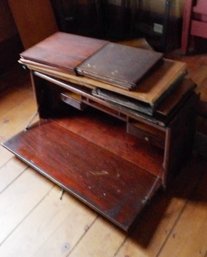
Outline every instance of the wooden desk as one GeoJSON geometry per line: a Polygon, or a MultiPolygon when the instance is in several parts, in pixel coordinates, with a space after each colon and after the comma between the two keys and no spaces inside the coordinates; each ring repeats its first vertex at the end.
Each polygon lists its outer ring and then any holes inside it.
{"type": "MultiPolygon", "coordinates": [[[[195,105],[197,97],[192,90],[169,112],[166,119],[147,116],[107,102],[93,96],[89,88],[50,77],[50,76],[31,70],[31,77],[37,101],[37,107],[40,121],[25,130],[2,144],[19,158],[52,181],[115,224],[123,230],[128,231],[136,220],[138,214],[161,186],[165,187],[171,176],[178,171],[180,167],[190,155],[194,132],[195,105]]],[[[160,106],[160,110],[166,110],[166,102],[160,106]]],[[[192,83],[185,80],[183,83],[192,83]]]]}

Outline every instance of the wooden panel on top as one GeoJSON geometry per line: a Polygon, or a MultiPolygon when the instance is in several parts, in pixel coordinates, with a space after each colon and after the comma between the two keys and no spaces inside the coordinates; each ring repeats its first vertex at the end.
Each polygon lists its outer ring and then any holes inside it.
{"type": "MultiPolygon", "coordinates": [[[[1,23],[0,30],[0,41],[1,45],[2,43],[10,38],[14,37],[16,34],[17,33],[15,24],[10,11],[9,9],[8,2],[7,0],[1,0],[0,3],[0,25],[1,23]]],[[[1,61],[5,61],[5,59],[1,61]]],[[[1,58],[2,60],[2,57],[1,58]]]]}
{"type": "Polygon", "coordinates": [[[163,58],[163,54],[154,51],[126,46],[115,43],[109,43],[92,56],[87,59],[77,67],[77,73],[86,77],[99,80],[125,89],[134,89],[145,74],[149,72],[154,65],[163,58]]]}
{"type": "Polygon", "coordinates": [[[73,133],[59,125],[53,121],[48,121],[34,126],[27,131],[22,132],[16,136],[4,143],[3,145],[38,171],[53,181],[60,185],[69,192],[124,230],[127,231],[134,222],[138,214],[142,209],[146,203],[146,199],[151,196],[160,185],[161,181],[156,177],[140,168],[136,165],[89,141],[73,133]]]}
{"type": "Polygon", "coordinates": [[[80,36],[62,32],[56,32],[56,33],[45,39],[34,46],[21,53],[21,57],[25,58],[25,59],[37,62],[41,64],[45,64],[52,67],[56,67],[62,70],[67,72],[74,73],[77,66],[86,59],[93,54],[107,43],[106,41],[80,36]]]}
{"type": "Polygon", "coordinates": [[[184,99],[189,95],[196,86],[194,82],[192,80],[188,79],[184,79],[176,88],[173,93],[170,94],[158,107],[156,111],[156,113],[162,115],[166,117],[173,111],[175,110],[178,105],[182,104],[184,99]]]}
{"type": "Polygon", "coordinates": [[[49,0],[8,0],[9,5],[17,26],[18,31],[20,35],[22,42],[25,48],[28,48],[52,34],[58,30],[55,19],[51,4],[49,0]]]}
{"type": "Polygon", "coordinates": [[[40,64],[36,62],[32,62],[21,58],[19,63],[25,64],[29,69],[43,73],[51,76],[57,78],[79,85],[85,86],[91,88],[101,88],[106,89],[110,91],[115,92],[120,94],[149,104],[152,106],[155,104],[166,91],[174,86],[177,79],[184,76],[186,72],[186,64],[182,62],[165,59],[161,65],[152,71],[150,75],[142,79],[135,90],[131,91],[116,87],[112,85],[95,80],[88,78],[79,76],[75,76],[71,74],[66,73],[59,69],[40,64]]]}

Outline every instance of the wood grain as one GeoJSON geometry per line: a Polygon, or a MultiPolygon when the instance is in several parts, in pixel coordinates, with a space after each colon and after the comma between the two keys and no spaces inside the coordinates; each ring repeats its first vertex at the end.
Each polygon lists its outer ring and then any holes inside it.
{"type": "MultiPolygon", "coordinates": [[[[184,256],[205,256],[206,246],[206,225],[206,178],[200,176],[201,168],[199,167],[200,159],[195,159],[194,164],[190,163],[177,179],[173,182],[168,191],[157,195],[139,218],[137,225],[133,233],[130,233],[128,237],[122,240],[122,236],[117,234],[117,230],[107,222],[97,219],[93,220],[95,215],[84,211],[85,208],[83,204],[76,201],[76,207],[70,202],[59,204],[60,191],[56,189],[48,195],[42,194],[41,202],[32,200],[32,209],[28,214],[27,209],[27,204],[12,212],[6,218],[1,208],[0,218],[6,224],[10,224],[11,220],[14,220],[11,225],[11,229],[4,233],[3,242],[0,246],[0,252],[2,257],[33,256],[35,253],[37,257],[49,256],[60,257],[70,255],[77,256],[93,254],[96,257],[102,254],[105,257],[117,256],[121,257],[125,256],[136,257],[174,256],[175,250],[184,256]],[[69,216],[62,215],[58,223],[55,217],[59,209],[61,213],[65,208],[69,216]],[[20,224],[15,218],[23,213],[20,224]],[[195,185],[200,181],[198,190],[195,190],[195,185]],[[175,228],[174,232],[177,232],[173,239],[173,228],[175,228]],[[70,205],[72,209],[70,213],[70,205]],[[27,213],[27,217],[23,214],[27,213]],[[188,209],[187,213],[184,211],[188,209]],[[92,229],[94,225],[96,228],[92,229]]],[[[27,194],[30,186],[32,186],[32,191],[28,197],[30,201],[39,193],[39,184],[44,178],[35,172],[33,176],[40,177],[35,180],[31,180],[31,178],[19,180],[21,176],[11,183],[5,190],[0,199],[2,204],[7,202],[6,209],[22,203],[22,196],[27,194]],[[18,180],[19,190],[12,190],[13,187],[17,188],[16,184],[18,180]],[[31,183],[36,183],[35,187],[31,183]]],[[[207,56],[204,55],[182,56],[182,60],[186,61],[190,70],[190,76],[201,82],[199,89],[205,99],[205,83],[207,56]]],[[[4,104],[0,108],[2,116],[9,111],[11,102],[7,106],[6,102],[9,101],[9,94],[16,90],[16,88],[9,92],[7,97],[1,97],[0,104],[4,104]]],[[[0,146],[0,166],[4,165],[13,155],[5,149],[0,146]]],[[[19,84],[19,93],[11,105],[18,107],[22,102],[19,98],[24,87],[19,84]]],[[[9,73],[7,80],[12,84],[16,84],[17,80],[9,73]]],[[[16,133],[15,124],[14,122],[8,135],[12,132],[12,127],[16,133]]],[[[20,109],[13,108],[13,114],[18,113],[20,109]]],[[[22,121],[22,128],[27,120],[27,116],[22,121]]],[[[5,172],[1,180],[7,179],[5,172]]],[[[67,194],[64,194],[63,201],[66,201],[67,194]]],[[[13,162],[13,171],[15,174],[15,165],[13,162]]],[[[204,126],[205,121],[202,117],[203,121],[201,126],[204,126]]],[[[206,172],[206,164],[203,171],[206,172]]],[[[29,104],[33,105],[32,99],[29,104]]],[[[0,136],[2,127],[0,125],[0,136]]]]}
{"type": "Polygon", "coordinates": [[[12,153],[8,151],[0,145],[0,167],[1,167],[13,157],[13,154],[12,153]]]}
{"type": "Polygon", "coordinates": [[[207,240],[207,236],[206,232],[207,226],[207,213],[204,207],[206,205],[207,197],[207,192],[206,188],[207,178],[205,170],[206,170],[207,163],[202,160],[200,166],[202,165],[203,172],[203,176],[200,182],[195,191],[190,196],[188,200],[187,205],[175,227],[171,232],[168,240],[165,247],[162,250],[161,254],[158,256],[162,257],[167,256],[165,255],[176,257],[180,256],[185,257],[195,257],[200,256],[205,257],[207,252],[207,248],[206,244],[207,240]]]}
{"type": "Polygon", "coordinates": [[[36,106],[33,97],[34,96],[27,98],[21,102],[21,104],[11,109],[1,117],[0,116],[1,136],[1,142],[5,141],[7,138],[19,132],[25,128],[28,122],[36,110],[36,106]],[[15,110],[17,112],[14,112],[14,108],[15,110]]]}
{"type": "Polygon", "coordinates": [[[134,164],[92,143],[60,126],[56,122],[49,121],[35,126],[4,143],[4,145],[19,157],[38,171],[45,176],[63,187],[72,194],[121,228],[126,231],[131,227],[138,214],[142,209],[145,204],[145,200],[156,180],[157,182],[156,188],[160,186],[161,181],[156,179],[156,177],[134,164]]]}
{"type": "Polygon", "coordinates": [[[16,25],[25,49],[33,45],[47,37],[58,30],[51,4],[49,0],[19,0],[18,2],[14,0],[9,0],[8,2],[13,16],[15,20],[16,25]]]}
{"type": "Polygon", "coordinates": [[[124,233],[117,229],[113,227],[105,221],[101,219],[98,219],[78,245],[70,255],[72,257],[97,257],[114,256],[117,250],[123,242],[125,238],[125,237],[124,233]],[[98,237],[96,236],[99,235],[98,237]]]}
{"type": "Polygon", "coordinates": [[[0,168],[0,193],[1,193],[14,181],[23,173],[27,166],[23,163],[19,161],[18,162],[15,158],[11,158],[7,163],[0,168]]]}
{"type": "Polygon", "coordinates": [[[163,158],[163,151],[156,147],[154,147],[150,144],[146,144],[143,140],[140,140],[133,136],[126,134],[126,126],[125,122],[123,122],[104,114],[97,111],[90,110],[89,114],[78,113],[70,114],[68,117],[55,120],[59,125],[84,138],[92,143],[96,142],[97,145],[115,154],[140,167],[145,170],[147,170],[153,174],[157,176],[160,172],[160,167],[162,166],[163,158]]]}
{"type": "Polygon", "coordinates": [[[40,180],[38,176],[31,170],[21,175],[18,180],[14,182],[12,187],[10,187],[0,195],[0,199],[1,203],[0,208],[1,217],[0,222],[1,227],[0,236],[0,243],[2,243],[9,234],[13,231],[14,227],[18,226],[22,221],[30,212],[39,201],[41,201],[44,196],[49,192],[53,185],[48,181],[44,180],[40,180]],[[17,197],[20,200],[16,201],[17,197]],[[38,179],[38,184],[37,182],[38,179]],[[14,215],[15,212],[15,217],[14,215]]]}
{"type": "Polygon", "coordinates": [[[58,68],[67,73],[75,74],[75,68],[86,59],[96,52],[101,48],[107,43],[106,41],[75,35],[67,33],[60,32],[56,32],[42,41],[39,42],[32,47],[31,47],[20,54],[21,57],[29,61],[33,61],[53,67],[58,68]]]}
{"type": "MultiPolygon", "coordinates": [[[[129,256],[134,257],[141,256],[146,257],[150,256],[176,256],[175,251],[179,248],[180,244],[179,240],[174,244],[174,248],[166,249],[165,253],[162,255],[162,249],[164,245],[168,246],[168,239],[180,218],[180,216],[186,207],[186,201],[193,193],[200,180],[204,171],[203,164],[198,165],[199,160],[193,159],[177,178],[173,182],[170,189],[163,194],[159,194],[150,205],[149,208],[146,208],[138,221],[135,229],[127,238],[127,239],[118,250],[116,257],[129,256]]],[[[190,222],[186,222],[186,227],[183,227],[181,234],[191,230],[190,222]]],[[[193,240],[197,241],[197,237],[190,237],[189,242],[193,240]]],[[[190,250],[190,243],[183,246],[190,250]]],[[[203,210],[207,208],[203,204],[203,210]]],[[[204,234],[201,234],[201,238],[204,238],[204,234]]],[[[196,216],[193,217],[196,221],[196,216]]],[[[183,256],[182,254],[177,256],[183,256]]]]}
{"type": "MultiPolygon", "coordinates": [[[[25,219],[22,223],[8,239],[0,249],[0,255],[6,257],[13,257],[17,252],[22,256],[45,256],[44,254],[48,255],[49,253],[53,256],[62,257],[67,255],[85,232],[86,228],[89,227],[96,217],[96,215],[86,208],[81,207],[75,200],[68,195],[64,195],[63,199],[60,201],[60,188],[54,187],[37,206],[29,217],[25,219]],[[25,244],[22,244],[23,240],[25,244]]],[[[41,185],[41,178],[37,175],[37,183],[34,184],[39,185],[38,178],[40,181],[40,187],[41,185]]],[[[34,194],[39,194],[35,189],[34,194]]]]}
{"type": "Polygon", "coordinates": [[[132,91],[129,91],[98,81],[66,73],[56,69],[51,69],[42,65],[32,63],[21,59],[20,62],[26,65],[29,69],[41,72],[63,80],[68,81],[75,84],[85,86],[91,88],[91,87],[95,88],[97,87],[109,90],[129,97],[138,100],[148,103],[153,106],[163,93],[173,85],[176,79],[182,76],[186,73],[186,64],[180,62],[176,62],[169,60],[165,60],[164,63],[149,76],[141,81],[136,90],[132,91]]]}
{"type": "Polygon", "coordinates": [[[0,97],[0,115],[5,115],[5,112],[9,110],[10,109],[15,108],[16,106],[15,100],[18,99],[20,100],[18,101],[23,101],[24,99],[32,96],[34,94],[31,92],[31,88],[24,88],[21,84],[21,90],[18,90],[18,88],[12,88],[12,85],[9,86],[11,86],[10,90],[6,90],[5,88],[4,92],[1,92],[0,97]]]}
{"type": "Polygon", "coordinates": [[[82,75],[96,80],[105,82],[124,89],[127,90],[127,89],[132,90],[137,87],[138,82],[142,79],[144,75],[148,74],[154,66],[158,65],[159,61],[163,58],[163,54],[153,51],[121,45],[116,43],[109,43],[98,51],[90,57],[85,60],[79,65],[76,68],[78,75],[82,75]]]}

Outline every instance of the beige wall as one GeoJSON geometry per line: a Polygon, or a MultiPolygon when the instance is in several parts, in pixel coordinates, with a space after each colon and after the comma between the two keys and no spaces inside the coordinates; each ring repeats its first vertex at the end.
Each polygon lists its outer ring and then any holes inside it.
{"type": "MultiPolygon", "coordinates": [[[[159,13],[163,13],[164,12],[165,0],[142,0],[143,5],[144,9],[159,13]]],[[[183,0],[173,0],[172,2],[171,0],[172,6],[172,15],[179,17],[181,16],[182,12],[182,8],[183,0]]],[[[116,5],[120,5],[122,1],[120,0],[109,0],[109,2],[116,5]]],[[[128,0],[127,3],[134,3],[135,0],[128,0]]]]}
{"type": "Polygon", "coordinates": [[[13,20],[12,16],[10,12],[10,10],[8,6],[7,0],[0,0],[0,42],[4,41],[4,40],[8,39],[13,36],[17,33],[14,21],[13,20]]]}
{"type": "MultiPolygon", "coordinates": [[[[146,6],[146,9],[151,9],[149,10],[154,11],[160,13],[164,12],[165,0],[161,0],[157,1],[153,0],[146,0],[148,1],[144,1],[146,6]]],[[[173,0],[175,1],[171,1],[172,15],[179,17],[182,15],[182,7],[183,1],[181,0],[173,0]]]]}

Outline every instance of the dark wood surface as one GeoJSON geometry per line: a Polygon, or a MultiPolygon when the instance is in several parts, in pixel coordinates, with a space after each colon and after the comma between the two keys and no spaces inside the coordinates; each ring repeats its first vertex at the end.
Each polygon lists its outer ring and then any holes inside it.
{"type": "Polygon", "coordinates": [[[177,83],[175,81],[183,79],[186,73],[186,63],[182,62],[173,61],[165,58],[161,65],[156,65],[155,69],[152,69],[150,76],[146,76],[141,80],[136,89],[132,90],[127,90],[99,81],[88,78],[81,76],[76,76],[67,72],[65,72],[60,69],[47,65],[41,64],[37,62],[31,61],[21,58],[19,62],[31,70],[45,74],[51,77],[59,79],[70,83],[74,83],[78,85],[83,85],[90,88],[100,88],[111,91],[148,104],[154,107],[159,100],[164,95],[166,91],[171,91],[177,83]]]}
{"type": "Polygon", "coordinates": [[[172,120],[169,128],[167,132],[167,136],[166,143],[167,141],[166,149],[169,148],[166,152],[166,156],[165,160],[168,160],[168,164],[166,161],[163,166],[168,169],[168,181],[172,178],[173,174],[178,173],[179,169],[183,166],[189,156],[191,156],[194,140],[196,125],[196,110],[195,108],[199,99],[198,94],[192,93],[190,96],[186,104],[182,107],[182,110],[178,111],[176,116],[172,120]]]}
{"type": "Polygon", "coordinates": [[[180,83],[178,85],[169,96],[165,98],[161,104],[157,107],[156,112],[156,113],[165,117],[169,116],[179,105],[183,103],[184,99],[190,95],[188,94],[192,94],[192,92],[195,88],[196,86],[194,82],[192,80],[188,79],[185,79],[180,83]]]}
{"type": "Polygon", "coordinates": [[[130,228],[138,214],[146,203],[146,198],[151,195],[151,188],[156,181],[156,186],[154,190],[160,185],[160,180],[156,180],[156,176],[154,176],[140,168],[136,165],[115,154],[108,150],[103,148],[68,130],[53,121],[49,121],[35,125],[27,131],[22,132],[5,143],[4,146],[9,149],[22,159],[41,173],[55,182],[110,220],[119,227],[126,231],[130,228]]]}
{"type": "Polygon", "coordinates": [[[51,5],[50,0],[43,0],[45,1],[39,0],[18,0],[20,1],[12,0],[7,0],[8,3],[16,24],[20,37],[25,49],[34,45],[57,31],[58,29],[53,12],[51,5]]]}
{"type": "Polygon", "coordinates": [[[78,74],[105,82],[126,89],[134,89],[137,85],[137,84],[144,75],[151,70],[151,68],[161,60],[163,56],[163,54],[154,51],[126,46],[115,43],[109,43],[102,48],[93,55],[87,59],[81,64],[77,68],[78,74]]]}
{"type": "Polygon", "coordinates": [[[68,129],[74,133],[79,135],[89,141],[96,144],[101,147],[123,158],[149,172],[157,176],[160,172],[160,167],[162,166],[163,158],[163,150],[160,149],[137,138],[126,133],[126,123],[119,120],[101,112],[89,109],[87,114],[85,110],[84,113],[80,112],[74,112],[64,118],[59,118],[55,120],[61,126],[68,129]]]}
{"type": "Polygon", "coordinates": [[[25,58],[25,59],[29,60],[48,65],[52,67],[56,67],[71,73],[75,73],[74,72],[75,67],[106,44],[106,41],[91,38],[59,32],[56,33],[47,38],[34,46],[21,53],[21,57],[25,58]]]}
{"type": "Polygon", "coordinates": [[[148,124],[144,124],[144,123],[137,121],[133,121],[135,122],[128,122],[127,125],[127,133],[128,133],[144,140],[148,143],[148,144],[157,146],[163,149],[164,149],[165,143],[165,131],[160,130],[148,124]]]}

